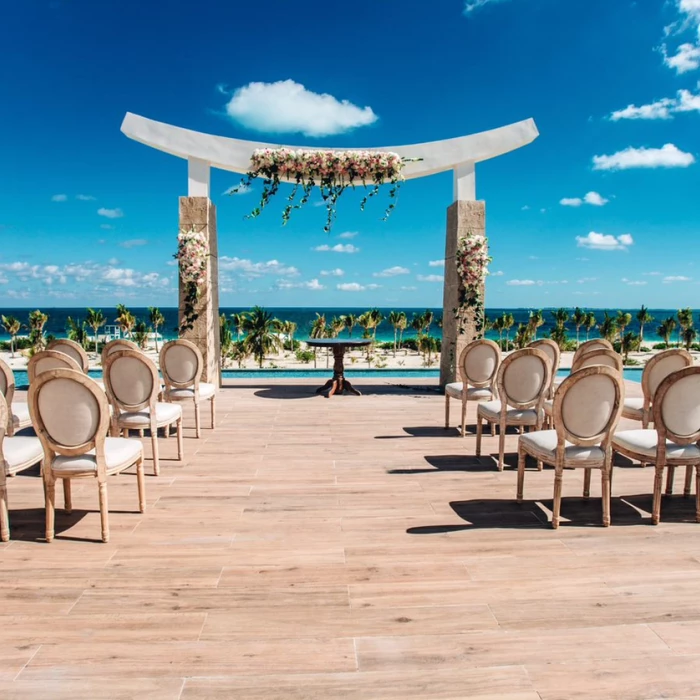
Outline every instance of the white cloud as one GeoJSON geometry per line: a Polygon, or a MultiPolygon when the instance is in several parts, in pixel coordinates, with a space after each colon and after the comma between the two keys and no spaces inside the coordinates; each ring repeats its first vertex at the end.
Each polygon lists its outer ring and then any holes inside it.
{"type": "Polygon", "coordinates": [[[359,248],[351,244],[338,244],[331,246],[327,244],[323,244],[312,249],[319,252],[330,252],[343,253],[352,254],[357,253],[361,250],[359,248]]]}
{"type": "Polygon", "coordinates": [[[695,70],[700,67],[700,46],[692,43],[683,43],[677,49],[675,55],[668,55],[665,46],[663,47],[664,63],[670,68],[674,69],[678,75],[695,70]]]}
{"type": "Polygon", "coordinates": [[[393,267],[385,269],[381,272],[373,273],[373,277],[392,277],[401,275],[410,274],[410,270],[404,267],[398,266],[393,266],[393,267]]]}
{"type": "Polygon", "coordinates": [[[374,284],[362,285],[355,282],[345,283],[337,284],[337,289],[341,291],[358,292],[362,291],[379,289],[382,285],[374,284]]]}
{"type": "Polygon", "coordinates": [[[529,205],[525,205],[521,207],[522,212],[523,211],[527,211],[530,210],[530,206],[529,205]]]}
{"type": "Polygon", "coordinates": [[[404,286],[400,287],[401,292],[402,291],[413,291],[417,290],[417,287],[413,286],[404,286]]]}
{"type": "Polygon", "coordinates": [[[68,198],[66,194],[56,194],[51,197],[51,201],[54,202],[66,202],[68,198]]]}
{"type": "Polygon", "coordinates": [[[438,282],[444,282],[444,276],[440,275],[432,274],[430,275],[417,275],[417,280],[421,282],[427,282],[431,283],[438,282]]]}
{"type": "Polygon", "coordinates": [[[690,153],[686,153],[677,148],[674,144],[666,144],[661,148],[635,148],[631,147],[610,155],[593,156],[594,170],[621,170],[633,168],[660,168],[687,167],[695,163],[695,157],[690,153]]]}
{"type": "Polygon", "coordinates": [[[673,276],[667,276],[663,278],[663,283],[686,282],[691,281],[690,277],[679,275],[673,276]]]}
{"type": "Polygon", "coordinates": [[[76,199],[80,201],[96,201],[96,197],[92,196],[93,195],[78,194],[77,196],[76,194],[76,199]]]}
{"type": "Polygon", "coordinates": [[[326,287],[320,283],[318,279],[314,279],[307,281],[295,282],[291,282],[288,280],[279,280],[275,286],[279,289],[304,289],[314,291],[318,291],[326,289],[326,287]]]}
{"type": "Polygon", "coordinates": [[[219,258],[219,269],[228,272],[235,272],[248,279],[254,279],[259,278],[265,275],[272,275],[280,277],[291,277],[298,276],[300,273],[296,267],[284,264],[275,259],[264,262],[253,262],[248,259],[241,259],[237,257],[232,257],[224,256],[219,258]]]}
{"type": "Polygon", "coordinates": [[[597,277],[584,277],[576,281],[579,284],[583,284],[597,281],[597,277]]]}
{"type": "Polygon", "coordinates": [[[583,204],[583,200],[577,197],[575,198],[562,198],[559,203],[563,206],[575,207],[579,207],[583,204]]]}
{"type": "Polygon", "coordinates": [[[122,247],[128,249],[135,247],[142,246],[146,245],[149,242],[145,239],[130,239],[121,242],[118,244],[122,247]]]}
{"type": "Polygon", "coordinates": [[[499,271],[492,272],[491,271],[490,276],[495,277],[499,277],[504,275],[504,272],[499,270],[499,271]]]}
{"type": "Polygon", "coordinates": [[[110,209],[102,207],[97,210],[97,215],[112,219],[118,218],[122,218],[124,215],[123,211],[119,208],[110,209]]]}
{"type": "Polygon", "coordinates": [[[594,191],[589,191],[584,197],[584,203],[595,206],[603,206],[608,203],[609,200],[604,198],[598,193],[594,191]]]}
{"type": "Polygon", "coordinates": [[[662,274],[662,273],[657,271],[653,271],[651,272],[641,273],[645,276],[661,276],[662,274]]]}
{"type": "Polygon", "coordinates": [[[305,135],[318,137],[344,133],[355,128],[372,124],[379,118],[369,106],[359,107],[346,100],[340,100],[329,94],[314,93],[295,81],[289,79],[272,83],[252,82],[235,90],[225,108],[228,116],[247,128],[262,132],[285,133],[301,133],[305,135]]]}
{"type": "Polygon", "coordinates": [[[611,121],[618,121],[624,119],[640,119],[644,120],[667,119],[672,119],[674,114],[696,111],[700,111],[700,95],[691,93],[688,89],[680,89],[675,98],[665,98],[649,104],[638,107],[632,104],[625,108],[614,112],[610,116],[611,121]]]}
{"type": "Polygon", "coordinates": [[[616,237],[612,235],[594,232],[590,232],[587,236],[577,236],[576,239],[578,247],[601,250],[625,250],[634,243],[633,238],[630,234],[623,234],[616,237]]]}
{"type": "Polygon", "coordinates": [[[444,259],[440,259],[442,260],[437,260],[429,261],[429,267],[444,267],[445,263],[444,259]]]}
{"type": "Polygon", "coordinates": [[[475,11],[480,9],[488,5],[503,2],[506,0],[466,0],[464,10],[464,15],[469,15],[475,11]]]}
{"type": "Polygon", "coordinates": [[[351,239],[355,238],[358,234],[358,232],[344,232],[340,234],[339,233],[338,238],[345,239],[351,239]]]}
{"type": "Polygon", "coordinates": [[[511,286],[530,286],[538,284],[536,281],[528,279],[518,280],[520,279],[515,279],[506,281],[506,285],[511,286]]]}
{"type": "Polygon", "coordinates": [[[639,280],[630,280],[626,278],[622,278],[622,282],[630,286],[643,286],[647,285],[647,281],[639,280]]]}
{"type": "Polygon", "coordinates": [[[341,277],[346,273],[340,268],[336,268],[331,270],[322,270],[320,273],[321,276],[326,276],[341,277]]]}

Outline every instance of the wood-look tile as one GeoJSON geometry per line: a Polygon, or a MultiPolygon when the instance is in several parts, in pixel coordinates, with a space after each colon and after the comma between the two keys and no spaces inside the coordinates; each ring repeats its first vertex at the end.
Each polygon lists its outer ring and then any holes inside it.
{"type": "Polygon", "coordinates": [[[5,700],[135,700],[179,700],[184,683],[184,678],[133,678],[112,680],[97,679],[66,679],[38,681],[19,680],[12,682],[0,682],[0,696],[5,700]]]}

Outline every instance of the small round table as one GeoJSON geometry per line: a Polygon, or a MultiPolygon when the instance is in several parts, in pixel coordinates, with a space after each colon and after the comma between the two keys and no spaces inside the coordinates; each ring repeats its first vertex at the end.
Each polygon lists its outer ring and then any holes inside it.
{"type": "Polygon", "coordinates": [[[349,392],[360,397],[361,392],[354,388],[350,382],[344,377],[344,355],[347,348],[362,347],[368,346],[372,341],[368,339],[336,339],[309,339],[305,341],[309,347],[321,347],[332,348],[334,357],[333,377],[327,381],[325,385],[317,389],[316,393],[321,394],[328,390],[328,398],[337,393],[349,392]]]}

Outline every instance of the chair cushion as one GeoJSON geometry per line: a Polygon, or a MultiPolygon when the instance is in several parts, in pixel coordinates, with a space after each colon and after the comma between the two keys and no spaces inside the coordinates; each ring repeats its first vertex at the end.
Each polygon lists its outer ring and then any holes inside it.
{"type": "Polygon", "coordinates": [[[15,428],[24,427],[31,425],[31,417],[29,411],[28,403],[18,403],[12,403],[13,423],[15,428]]]}
{"type": "MultiPolygon", "coordinates": [[[[546,430],[527,434],[520,436],[519,440],[521,444],[535,453],[546,457],[554,462],[558,439],[556,430],[546,430]]],[[[568,440],[565,444],[565,461],[573,463],[580,461],[593,462],[601,465],[604,463],[605,455],[604,450],[597,446],[586,447],[573,445],[568,440]]]]}
{"type": "MultiPolygon", "coordinates": [[[[537,421],[537,412],[533,409],[508,409],[506,413],[506,424],[529,425],[536,425],[537,421]]],[[[478,416],[482,416],[494,422],[500,421],[501,405],[501,400],[495,400],[478,404],[478,416]]]]}
{"type": "MultiPolygon", "coordinates": [[[[477,401],[486,400],[491,400],[493,397],[491,390],[487,388],[481,388],[469,387],[467,391],[467,400],[477,401]]],[[[454,382],[446,385],[445,390],[446,394],[454,398],[463,399],[463,382],[454,382]]]]}
{"type": "Polygon", "coordinates": [[[19,436],[15,437],[6,437],[3,442],[2,449],[6,463],[6,473],[11,474],[33,465],[41,461],[44,457],[43,448],[39,439],[35,437],[30,437],[19,436]]]}
{"type": "MultiPolygon", "coordinates": [[[[166,393],[169,399],[176,400],[185,400],[194,398],[194,388],[184,388],[182,389],[173,389],[166,393]]],[[[205,400],[214,396],[216,392],[216,388],[213,384],[202,382],[199,383],[199,396],[201,400],[205,400]]]]}
{"type": "Polygon", "coordinates": [[[623,408],[622,417],[640,421],[643,420],[643,414],[644,398],[625,398],[623,408]]]}
{"type": "MultiPolygon", "coordinates": [[[[142,452],[142,446],[141,441],[123,438],[114,438],[108,437],[105,441],[105,460],[107,471],[116,471],[127,467],[136,462],[142,452]]],[[[85,473],[96,472],[97,466],[96,462],[95,451],[91,450],[83,455],[71,457],[67,456],[56,456],[51,467],[54,472],[78,472],[85,473]]]]}
{"type": "MultiPolygon", "coordinates": [[[[134,428],[148,428],[150,425],[150,409],[144,409],[143,411],[133,412],[122,412],[119,416],[118,421],[119,427],[134,428]]],[[[171,424],[179,419],[182,415],[182,411],[181,407],[175,404],[165,403],[156,403],[156,425],[160,427],[171,424]]]]}
{"type": "MultiPolygon", "coordinates": [[[[658,434],[656,430],[650,429],[640,429],[616,432],[612,441],[613,449],[621,448],[647,458],[651,461],[655,460],[658,440],[658,434]]],[[[691,462],[700,461],[700,450],[696,444],[684,445],[679,445],[667,440],[666,445],[666,460],[679,461],[687,460],[691,462]]]]}

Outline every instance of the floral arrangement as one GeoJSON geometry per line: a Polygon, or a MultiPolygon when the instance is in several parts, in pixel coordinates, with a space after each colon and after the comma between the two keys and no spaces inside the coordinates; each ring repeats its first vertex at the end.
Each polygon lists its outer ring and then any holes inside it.
{"type": "Polygon", "coordinates": [[[287,198],[288,203],[283,212],[283,225],[289,221],[292,211],[300,208],[308,202],[313,188],[318,185],[327,211],[327,219],[323,230],[329,233],[336,216],[336,206],[338,199],[345,189],[359,184],[366,188],[372,184],[372,189],[361,201],[361,211],[365,208],[367,201],[378,194],[381,185],[387,183],[392,185],[389,195],[390,203],[382,220],[386,220],[395,206],[401,184],[403,180],[402,170],[405,164],[419,159],[406,159],[393,152],[371,151],[296,150],[285,148],[256,149],[251,158],[250,170],[237,187],[230,190],[230,195],[247,189],[256,178],[264,178],[263,191],[259,205],[250,213],[249,218],[257,217],[277,192],[281,181],[294,182],[291,194],[287,198]],[[302,195],[298,203],[295,198],[301,189],[302,195]]]}
{"type": "Polygon", "coordinates": [[[181,231],[178,236],[178,250],[174,257],[178,262],[180,277],[184,287],[183,314],[178,331],[181,333],[192,328],[198,317],[195,306],[201,295],[201,290],[206,278],[207,259],[210,254],[208,239],[201,233],[193,228],[187,231],[181,231]]]}
{"type": "MultiPolygon", "coordinates": [[[[481,290],[488,273],[488,266],[492,260],[488,253],[488,240],[484,237],[470,232],[465,236],[459,239],[455,259],[458,275],[462,283],[460,290],[459,307],[454,311],[459,323],[463,321],[463,310],[474,309],[474,320],[477,337],[482,337],[485,322],[484,307],[481,290]]],[[[459,333],[464,333],[464,329],[460,324],[459,333]]]]}

